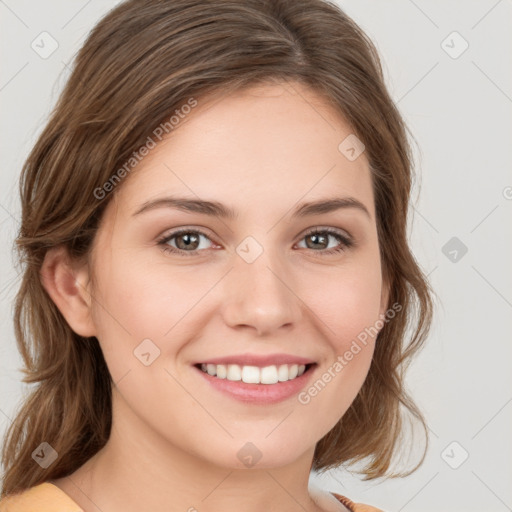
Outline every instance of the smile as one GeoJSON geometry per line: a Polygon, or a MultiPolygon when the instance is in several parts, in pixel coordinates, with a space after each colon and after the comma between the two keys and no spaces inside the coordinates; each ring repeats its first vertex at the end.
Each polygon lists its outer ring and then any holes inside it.
{"type": "Polygon", "coordinates": [[[270,365],[261,367],[250,365],[226,364],[200,363],[193,366],[198,375],[215,390],[228,397],[248,404],[264,406],[292,399],[305,388],[315,373],[314,369],[319,365],[317,363],[301,364],[290,364],[270,365]]]}
{"type": "Polygon", "coordinates": [[[284,364],[280,365],[272,365],[261,367],[247,365],[229,364],[203,364],[199,366],[203,372],[220,379],[226,379],[232,381],[240,381],[250,384],[265,384],[269,385],[296,379],[306,372],[306,367],[311,365],[284,364]]]}

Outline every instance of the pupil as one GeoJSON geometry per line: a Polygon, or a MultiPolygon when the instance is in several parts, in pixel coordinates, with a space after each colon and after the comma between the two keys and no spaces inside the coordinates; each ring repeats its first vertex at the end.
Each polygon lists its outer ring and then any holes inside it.
{"type": "Polygon", "coordinates": [[[185,248],[189,247],[195,243],[197,243],[197,239],[198,237],[195,235],[187,234],[185,234],[178,237],[178,241],[181,240],[188,240],[183,242],[185,243],[183,244],[185,248]],[[195,238],[196,240],[190,240],[191,238],[193,239],[195,238]]]}
{"type": "Polygon", "coordinates": [[[312,234],[314,235],[310,235],[309,239],[310,238],[312,240],[316,240],[314,241],[318,242],[320,238],[320,243],[322,243],[321,239],[323,239],[323,243],[325,244],[325,239],[327,238],[323,235],[312,234]]]}

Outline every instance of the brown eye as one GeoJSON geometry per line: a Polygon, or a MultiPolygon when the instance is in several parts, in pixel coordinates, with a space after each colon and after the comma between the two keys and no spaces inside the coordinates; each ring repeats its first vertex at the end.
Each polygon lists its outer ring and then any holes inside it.
{"type": "Polygon", "coordinates": [[[304,238],[307,240],[311,242],[312,243],[306,243],[309,249],[310,248],[320,248],[318,247],[325,249],[329,242],[329,237],[332,235],[325,234],[321,234],[313,233],[315,234],[308,235],[304,238]]]}
{"type": "Polygon", "coordinates": [[[176,239],[176,246],[180,249],[190,249],[194,250],[198,248],[199,242],[199,238],[200,238],[197,234],[193,233],[186,233],[182,234],[172,237],[176,239]]]}
{"type": "Polygon", "coordinates": [[[208,236],[201,231],[188,229],[181,229],[183,230],[176,231],[168,235],[164,238],[158,241],[158,244],[162,246],[163,250],[173,253],[177,253],[181,255],[194,255],[200,250],[206,248],[201,246],[201,239],[204,238],[210,240],[208,236]]]}
{"type": "Polygon", "coordinates": [[[354,245],[353,241],[345,234],[330,228],[326,228],[322,229],[317,229],[309,232],[302,238],[306,240],[306,248],[311,249],[316,252],[320,252],[324,254],[330,254],[343,251],[354,245]],[[338,241],[338,245],[335,245],[329,248],[329,242],[334,239],[338,241]]]}
{"type": "MultiPolygon", "coordinates": [[[[353,241],[347,234],[331,228],[324,228],[310,231],[303,236],[301,240],[306,240],[306,248],[324,255],[328,255],[346,250],[354,245],[353,241]],[[333,246],[329,247],[332,240],[338,241],[333,246]]],[[[208,244],[201,247],[201,241],[203,238],[211,243],[209,236],[199,230],[186,229],[182,229],[171,233],[158,241],[158,245],[160,245],[164,251],[185,256],[193,256],[208,248],[208,244]]]]}

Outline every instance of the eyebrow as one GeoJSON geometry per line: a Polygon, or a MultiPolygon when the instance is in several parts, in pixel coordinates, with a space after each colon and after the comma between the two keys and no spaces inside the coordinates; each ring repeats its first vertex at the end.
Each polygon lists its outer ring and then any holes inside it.
{"type": "MultiPolygon", "coordinates": [[[[238,217],[235,210],[219,202],[195,199],[182,197],[171,196],[157,199],[145,202],[138,210],[133,213],[134,216],[159,208],[173,208],[187,212],[191,212],[232,220],[238,217]]],[[[340,198],[328,198],[311,202],[303,203],[293,210],[292,217],[302,218],[307,216],[324,214],[336,211],[342,209],[354,209],[364,212],[371,220],[371,216],[365,205],[354,197],[342,197],[340,198]]]]}

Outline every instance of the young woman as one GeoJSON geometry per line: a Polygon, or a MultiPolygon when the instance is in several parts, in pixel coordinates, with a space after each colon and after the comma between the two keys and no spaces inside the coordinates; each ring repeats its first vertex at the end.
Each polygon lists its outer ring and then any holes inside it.
{"type": "Polygon", "coordinates": [[[432,316],[431,291],[408,246],[406,228],[412,177],[412,159],[405,126],[384,85],[377,51],[359,27],[335,5],[321,0],[132,0],[117,5],[92,31],[76,59],[74,70],[44,131],[26,161],[21,178],[22,224],[17,242],[25,268],[15,308],[16,335],[28,376],[23,381],[37,384],[5,435],[1,511],[214,511],[378,511],[336,493],[308,488],[309,474],[364,460],[365,478],[404,476],[392,469],[391,460],[402,448],[402,405],[425,426],[422,415],[403,388],[403,370],[426,339],[432,316]]]}

